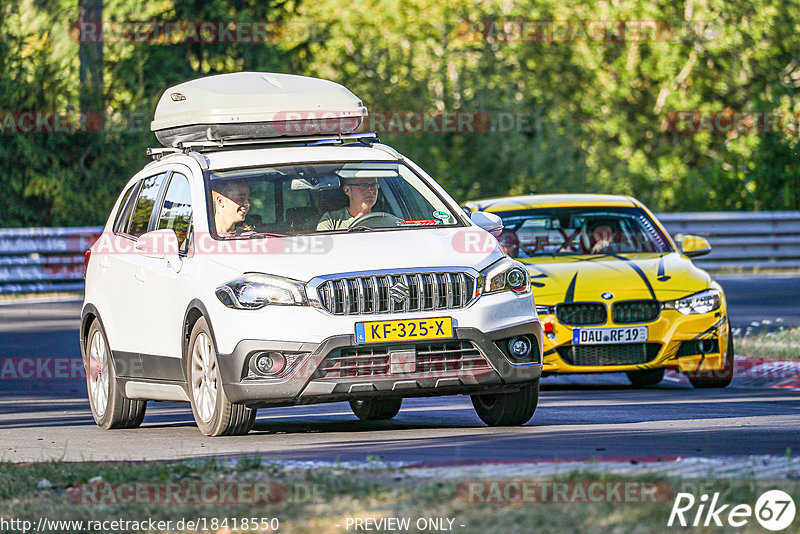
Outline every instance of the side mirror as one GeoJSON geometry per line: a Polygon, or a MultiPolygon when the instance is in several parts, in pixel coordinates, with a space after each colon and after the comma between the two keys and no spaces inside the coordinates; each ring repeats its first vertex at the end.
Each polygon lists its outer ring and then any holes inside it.
{"type": "Polygon", "coordinates": [[[182,264],[179,254],[179,244],[177,236],[173,229],[164,229],[148,232],[140,236],[136,242],[135,249],[138,254],[145,257],[157,259],[166,259],[174,270],[178,273],[182,264]]]}
{"type": "Polygon", "coordinates": [[[491,234],[496,238],[500,236],[504,228],[503,223],[501,218],[495,214],[481,211],[475,211],[470,213],[470,217],[473,223],[491,234]]]}
{"type": "Polygon", "coordinates": [[[696,257],[705,255],[711,252],[711,247],[708,241],[703,237],[692,235],[680,235],[678,240],[681,253],[689,257],[696,257]]]}

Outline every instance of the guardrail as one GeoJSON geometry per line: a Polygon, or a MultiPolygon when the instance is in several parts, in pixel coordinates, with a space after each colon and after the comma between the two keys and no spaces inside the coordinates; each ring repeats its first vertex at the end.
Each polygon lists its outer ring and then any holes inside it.
{"type": "Polygon", "coordinates": [[[62,292],[82,291],[84,287],[84,253],[102,232],[102,227],[77,227],[75,228],[46,228],[0,229],[0,294],[7,293],[62,292]]]}
{"type": "MultiPolygon", "coordinates": [[[[729,269],[800,268],[800,211],[788,212],[722,212],[668,213],[657,215],[671,234],[693,234],[708,238],[712,247],[711,254],[694,260],[700,267],[712,270],[729,269]]],[[[0,229],[0,293],[70,292],[83,290],[84,253],[101,233],[102,227],[0,229]]]]}
{"type": "Polygon", "coordinates": [[[706,237],[710,242],[712,249],[710,254],[696,259],[695,263],[702,268],[711,270],[730,269],[752,270],[757,269],[788,268],[795,269],[800,268],[800,211],[787,211],[783,212],[720,212],[668,213],[656,215],[673,236],[680,234],[692,234],[706,237]]]}

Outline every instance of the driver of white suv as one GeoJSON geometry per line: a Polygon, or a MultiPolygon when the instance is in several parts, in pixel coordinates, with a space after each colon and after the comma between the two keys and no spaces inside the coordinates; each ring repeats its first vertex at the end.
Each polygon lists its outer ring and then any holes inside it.
{"type": "Polygon", "coordinates": [[[348,229],[356,219],[372,212],[373,208],[377,201],[379,186],[377,178],[346,178],[341,188],[349,200],[349,204],[341,209],[325,212],[322,216],[317,226],[317,231],[348,229]]]}

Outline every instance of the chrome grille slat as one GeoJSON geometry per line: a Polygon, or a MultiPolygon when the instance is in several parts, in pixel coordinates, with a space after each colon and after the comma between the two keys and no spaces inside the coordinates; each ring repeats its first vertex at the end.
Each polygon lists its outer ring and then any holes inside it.
{"type": "Polygon", "coordinates": [[[466,276],[462,273],[459,273],[460,289],[461,289],[460,294],[460,303],[463,308],[464,303],[468,300],[466,276]]]}
{"type": "MultiPolygon", "coordinates": [[[[403,306],[403,310],[404,312],[408,312],[410,307],[410,295],[409,298],[404,299],[403,306]]],[[[402,278],[403,284],[410,289],[410,280],[408,275],[403,273],[402,278]]]]}
{"type": "Polygon", "coordinates": [[[379,313],[379,302],[378,287],[377,278],[374,276],[369,277],[369,278],[373,293],[373,302],[372,313],[379,313]]]}
{"type": "Polygon", "coordinates": [[[453,286],[452,273],[445,273],[445,277],[447,285],[447,300],[446,305],[447,309],[453,309],[453,286]]]}
{"type": "Polygon", "coordinates": [[[362,315],[365,311],[365,297],[364,293],[363,280],[362,278],[358,278],[355,282],[358,288],[359,299],[357,305],[357,313],[362,315]]]}
{"type": "Polygon", "coordinates": [[[343,313],[348,316],[351,312],[350,301],[350,283],[348,279],[344,279],[342,282],[343,286],[343,313]]]}
{"type": "Polygon", "coordinates": [[[418,272],[413,271],[394,274],[372,274],[328,279],[320,283],[317,289],[322,308],[335,315],[360,315],[401,313],[424,311],[460,309],[469,305],[474,297],[474,291],[476,280],[473,275],[458,271],[446,272],[418,272]],[[400,303],[395,302],[391,297],[391,287],[396,283],[402,283],[408,287],[409,297],[400,303]]]}
{"type": "Polygon", "coordinates": [[[418,281],[419,289],[419,310],[421,311],[426,309],[425,306],[426,285],[425,280],[422,273],[417,273],[416,277],[418,281]]]}

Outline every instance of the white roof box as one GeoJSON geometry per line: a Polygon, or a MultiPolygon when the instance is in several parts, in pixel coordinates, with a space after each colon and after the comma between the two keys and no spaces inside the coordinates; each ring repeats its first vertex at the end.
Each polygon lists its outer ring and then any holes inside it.
{"type": "Polygon", "coordinates": [[[359,98],[342,85],[326,80],[295,75],[253,72],[241,72],[205,77],[180,84],[166,90],[158,102],[151,128],[162,145],[166,147],[246,139],[262,139],[287,136],[339,135],[354,132],[368,112],[359,98]]]}

